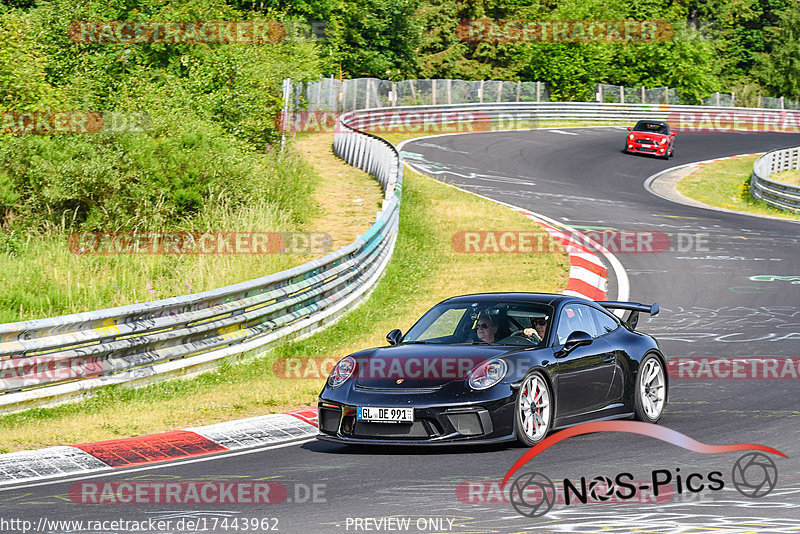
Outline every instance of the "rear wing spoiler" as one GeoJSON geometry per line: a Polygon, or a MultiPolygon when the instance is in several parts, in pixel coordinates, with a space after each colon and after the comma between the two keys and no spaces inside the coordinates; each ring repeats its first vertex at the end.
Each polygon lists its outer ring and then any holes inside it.
{"type": "Polygon", "coordinates": [[[657,302],[649,306],[641,303],[618,301],[600,301],[596,303],[607,309],[614,310],[626,310],[630,312],[627,317],[623,318],[622,321],[630,330],[634,330],[637,326],[640,312],[645,312],[652,316],[658,315],[660,308],[657,302]]]}

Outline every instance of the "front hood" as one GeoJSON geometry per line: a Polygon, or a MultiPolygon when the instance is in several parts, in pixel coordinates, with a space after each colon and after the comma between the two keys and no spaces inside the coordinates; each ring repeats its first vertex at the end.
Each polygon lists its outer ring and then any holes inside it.
{"type": "Polygon", "coordinates": [[[354,356],[357,362],[356,377],[356,384],[363,387],[385,389],[435,388],[456,380],[465,380],[475,366],[508,353],[518,351],[519,347],[484,345],[402,344],[394,346],[379,348],[369,353],[360,353],[354,356]]]}
{"type": "Polygon", "coordinates": [[[666,135],[657,134],[653,134],[645,133],[647,134],[638,133],[634,132],[634,140],[648,140],[653,141],[659,143],[664,139],[670,137],[666,135]]]}

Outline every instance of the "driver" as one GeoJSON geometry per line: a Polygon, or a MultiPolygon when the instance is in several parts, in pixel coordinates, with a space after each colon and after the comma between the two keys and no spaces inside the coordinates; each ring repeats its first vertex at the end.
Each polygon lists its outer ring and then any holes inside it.
{"type": "Polygon", "coordinates": [[[526,328],[523,333],[528,337],[530,337],[540,343],[544,339],[547,323],[547,316],[543,317],[532,319],[533,328],[526,328]]]}

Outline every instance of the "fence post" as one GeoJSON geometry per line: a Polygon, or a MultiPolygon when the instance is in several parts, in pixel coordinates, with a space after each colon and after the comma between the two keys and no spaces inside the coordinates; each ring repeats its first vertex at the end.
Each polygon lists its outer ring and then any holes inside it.
{"type": "Polygon", "coordinates": [[[641,86],[641,103],[644,104],[646,103],[646,91],[644,86],[641,86]]]}
{"type": "Polygon", "coordinates": [[[536,83],[536,99],[537,103],[541,101],[541,83],[542,82],[538,81],[536,83]]]}
{"type": "Polygon", "coordinates": [[[717,91],[715,95],[716,106],[719,107],[720,105],[720,93],[717,91]]]}
{"type": "Polygon", "coordinates": [[[624,92],[624,86],[619,86],[620,92],[620,103],[623,104],[625,103],[624,92]]]}
{"type": "Polygon", "coordinates": [[[518,81],[517,83],[516,98],[516,102],[520,102],[521,88],[521,81],[518,81]]]}
{"type": "Polygon", "coordinates": [[[735,107],[735,92],[731,92],[731,107],[735,107]]]}
{"type": "Polygon", "coordinates": [[[409,84],[412,96],[412,105],[417,105],[415,88],[414,83],[415,80],[409,80],[409,84]]]}
{"type": "Polygon", "coordinates": [[[759,95],[758,100],[758,108],[762,108],[762,95],[759,95]]]}
{"type": "Polygon", "coordinates": [[[479,102],[482,103],[483,103],[484,84],[484,80],[480,80],[479,93],[479,102]]]}
{"type": "Polygon", "coordinates": [[[392,83],[391,90],[392,92],[391,107],[395,107],[396,105],[397,97],[397,93],[396,84],[393,80],[392,83]]]}
{"type": "Polygon", "coordinates": [[[437,91],[437,81],[436,79],[432,79],[432,105],[436,105],[438,104],[437,91]]]}
{"type": "Polygon", "coordinates": [[[603,95],[603,86],[602,84],[598,84],[598,89],[597,93],[600,104],[604,102],[603,95]]]}
{"type": "Polygon", "coordinates": [[[784,108],[784,98],[782,95],[780,98],[780,109],[783,110],[784,108]]]}
{"type": "Polygon", "coordinates": [[[448,104],[452,104],[452,93],[451,91],[452,81],[453,80],[448,78],[447,83],[447,96],[448,104]]]}
{"type": "Polygon", "coordinates": [[[498,87],[497,96],[496,102],[497,101],[499,104],[502,100],[502,93],[503,81],[500,81],[500,83],[498,87]]]}
{"type": "Polygon", "coordinates": [[[664,101],[665,105],[669,105],[669,87],[665,87],[665,91],[664,93],[665,99],[664,101]]]}
{"type": "Polygon", "coordinates": [[[292,86],[291,79],[286,77],[283,81],[283,115],[281,123],[281,140],[280,149],[283,153],[285,144],[285,139],[286,121],[288,117],[289,103],[292,86]]]}

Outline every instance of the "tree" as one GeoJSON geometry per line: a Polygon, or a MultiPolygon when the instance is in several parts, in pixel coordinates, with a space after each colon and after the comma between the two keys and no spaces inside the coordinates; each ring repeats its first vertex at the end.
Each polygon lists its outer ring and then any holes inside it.
{"type": "Polygon", "coordinates": [[[800,12],[796,9],[788,9],[780,12],[778,26],[769,28],[768,48],[771,52],[759,54],[757,72],[764,84],[776,94],[800,101],[800,12]]]}
{"type": "Polygon", "coordinates": [[[420,31],[412,16],[416,8],[416,0],[350,0],[341,2],[339,10],[332,17],[330,32],[325,31],[329,37],[330,53],[335,61],[341,61],[342,69],[352,77],[371,76],[387,79],[406,77],[416,71],[416,62],[415,51],[420,38],[420,31]]]}

